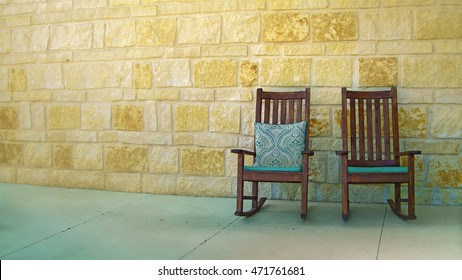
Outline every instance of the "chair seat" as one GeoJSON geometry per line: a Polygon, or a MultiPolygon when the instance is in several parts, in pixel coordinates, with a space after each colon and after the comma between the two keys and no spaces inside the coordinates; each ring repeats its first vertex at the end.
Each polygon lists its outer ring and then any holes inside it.
{"type": "Polygon", "coordinates": [[[379,167],[357,167],[355,166],[351,167],[352,166],[348,167],[348,173],[407,173],[408,171],[408,167],[395,166],[379,167]]]}
{"type": "Polygon", "coordinates": [[[244,170],[247,171],[251,171],[270,172],[301,172],[302,168],[301,166],[297,167],[270,167],[252,166],[244,166],[244,170]]]}

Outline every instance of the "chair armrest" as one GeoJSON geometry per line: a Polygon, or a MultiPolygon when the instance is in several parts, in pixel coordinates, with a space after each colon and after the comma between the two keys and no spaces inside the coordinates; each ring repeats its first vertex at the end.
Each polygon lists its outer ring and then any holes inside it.
{"type": "Polygon", "coordinates": [[[335,151],[336,155],[339,156],[344,156],[348,155],[348,151],[340,151],[339,150],[335,151]]]}
{"type": "Polygon", "coordinates": [[[241,149],[231,149],[231,153],[239,154],[250,155],[254,156],[256,155],[255,152],[247,150],[241,149]]]}
{"type": "Polygon", "coordinates": [[[314,151],[307,150],[303,150],[305,151],[302,151],[302,155],[305,154],[309,156],[310,156],[314,155],[314,151]]]}
{"type": "Polygon", "coordinates": [[[402,152],[400,152],[399,151],[398,156],[407,156],[412,155],[421,154],[421,151],[406,151],[402,152]]]}

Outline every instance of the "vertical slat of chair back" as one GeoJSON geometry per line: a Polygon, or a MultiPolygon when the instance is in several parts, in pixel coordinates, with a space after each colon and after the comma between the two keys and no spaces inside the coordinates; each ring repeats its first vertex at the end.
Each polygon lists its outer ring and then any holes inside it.
{"type": "Polygon", "coordinates": [[[343,149],[350,151],[349,161],[351,165],[380,166],[386,166],[399,165],[395,157],[399,151],[398,116],[396,94],[396,88],[393,87],[390,91],[349,91],[342,87],[342,127],[343,149]]]}

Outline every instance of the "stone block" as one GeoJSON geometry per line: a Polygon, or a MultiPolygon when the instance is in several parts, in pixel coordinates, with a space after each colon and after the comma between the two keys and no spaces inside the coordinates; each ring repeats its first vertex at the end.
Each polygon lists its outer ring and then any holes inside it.
{"type": "Polygon", "coordinates": [[[179,105],[176,109],[176,118],[175,116],[176,124],[176,131],[204,131],[208,130],[209,126],[209,111],[207,106],[201,105],[179,105]]]}
{"type": "Polygon", "coordinates": [[[221,31],[221,18],[218,16],[209,16],[205,17],[178,17],[178,27],[177,44],[216,44],[220,43],[221,31]]]}
{"type": "Polygon", "coordinates": [[[435,9],[426,9],[416,10],[414,14],[415,26],[413,39],[458,39],[462,38],[462,29],[459,27],[462,26],[462,11],[455,9],[437,8],[435,9]]]}
{"type": "Polygon", "coordinates": [[[194,64],[194,87],[218,87],[237,86],[237,62],[234,60],[209,60],[207,61],[199,61],[194,64]]]}
{"type": "Polygon", "coordinates": [[[137,37],[136,29],[136,25],[134,20],[121,20],[119,21],[110,21],[106,24],[105,41],[106,47],[128,47],[136,45],[136,35],[137,37]]]}
{"type": "Polygon", "coordinates": [[[435,93],[435,99],[436,103],[456,104],[462,104],[462,95],[458,89],[453,89],[455,90],[440,90],[435,93]]]}
{"type": "Polygon", "coordinates": [[[57,64],[49,64],[47,65],[35,65],[31,66],[27,69],[27,73],[28,85],[30,89],[64,89],[63,81],[62,77],[63,78],[61,66],[57,64]]]}
{"type": "Polygon", "coordinates": [[[340,87],[343,86],[350,87],[352,84],[352,60],[349,58],[328,58],[324,59],[316,59],[314,64],[314,84],[317,86],[336,86],[340,87]]]}
{"type": "MultiPolygon", "coordinates": [[[[201,8],[200,3],[195,3],[179,2],[181,3],[164,4],[158,5],[158,11],[160,15],[171,15],[190,14],[197,14],[199,13],[201,8]]],[[[155,3],[159,1],[154,2],[155,3]]]]}
{"type": "Polygon", "coordinates": [[[228,11],[235,11],[238,9],[237,2],[234,0],[228,0],[226,1],[220,0],[216,1],[213,1],[201,2],[200,5],[201,12],[204,13],[225,12],[228,11]]]}
{"type": "Polygon", "coordinates": [[[146,122],[146,127],[148,131],[157,131],[157,103],[154,101],[148,101],[144,104],[146,104],[145,116],[146,122]]]}
{"type": "Polygon", "coordinates": [[[17,129],[19,126],[19,115],[18,108],[14,106],[0,106],[0,129],[17,129]]]}
{"type": "Polygon", "coordinates": [[[26,90],[27,84],[26,70],[21,68],[10,68],[9,71],[9,90],[13,92],[22,92],[26,90]]]}
{"type": "Polygon", "coordinates": [[[68,25],[50,25],[50,50],[66,50],[87,49],[91,49],[92,45],[92,40],[93,28],[91,24],[84,23],[86,24],[68,25]]]}
{"type": "Polygon", "coordinates": [[[190,68],[189,61],[185,60],[171,60],[165,61],[154,62],[153,66],[154,74],[154,85],[157,87],[186,87],[192,85],[190,74],[190,68]]]}
{"type": "Polygon", "coordinates": [[[292,45],[285,45],[284,48],[284,54],[287,56],[297,56],[316,55],[324,55],[325,53],[325,46],[320,44],[298,44],[294,45],[290,44],[292,45]]]}
{"type": "Polygon", "coordinates": [[[245,106],[241,107],[241,134],[246,135],[254,135],[254,128],[256,112],[255,111],[255,106],[251,107],[250,107],[245,106]]]}
{"type": "MultiPolygon", "coordinates": [[[[48,43],[50,38],[50,30],[48,26],[42,26],[40,27],[30,27],[26,28],[14,29],[11,32],[11,42],[10,47],[14,48],[14,52],[28,53],[35,52],[47,52],[48,43]]],[[[6,47],[7,49],[10,42],[9,38],[5,41],[6,47]]]]}
{"type": "Polygon", "coordinates": [[[103,142],[101,143],[108,142],[118,142],[119,136],[119,132],[117,131],[102,131],[97,133],[97,142],[103,142]]]}
{"type": "Polygon", "coordinates": [[[258,56],[277,56],[281,54],[280,48],[279,45],[273,44],[264,44],[262,45],[261,44],[257,45],[249,46],[249,47],[251,54],[258,56]]]}
{"type": "Polygon", "coordinates": [[[201,49],[201,53],[203,57],[246,57],[248,52],[248,47],[243,45],[237,45],[239,46],[233,45],[232,46],[226,45],[211,45],[207,46],[203,46],[201,49]]]}
{"type": "Polygon", "coordinates": [[[378,87],[383,86],[397,86],[398,67],[398,63],[397,58],[359,58],[359,84],[362,86],[374,86],[378,87]]]}
{"type": "Polygon", "coordinates": [[[81,124],[82,129],[93,130],[103,130],[110,129],[111,125],[110,123],[111,119],[111,107],[108,105],[82,105],[81,118],[82,123],[81,124]]]}
{"type": "Polygon", "coordinates": [[[0,166],[0,182],[12,183],[16,183],[16,168],[12,167],[4,166],[0,166]]]}
{"type": "Polygon", "coordinates": [[[137,173],[108,173],[106,175],[105,190],[121,192],[134,192],[138,193],[141,192],[141,174],[137,173]]]}
{"type": "Polygon", "coordinates": [[[359,18],[360,40],[372,40],[376,41],[381,40],[409,40],[412,36],[412,21],[411,10],[392,10],[370,11],[359,14],[359,18]]]}
{"type": "Polygon", "coordinates": [[[462,166],[462,156],[433,156],[429,158],[429,163],[428,180],[427,185],[430,187],[455,187],[459,188],[462,187],[462,172],[460,167],[462,166]]]}
{"type": "Polygon", "coordinates": [[[131,7],[130,8],[130,15],[133,17],[152,17],[157,15],[157,6],[139,5],[131,7]]]}
{"type": "Polygon", "coordinates": [[[238,4],[239,10],[249,11],[258,10],[264,10],[265,8],[266,0],[255,0],[251,1],[247,0],[238,0],[238,4]]]}
{"type": "Polygon", "coordinates": [[[201,48],[199,47],[192,46],[190,47],[181,47],[165,48],[165,57],[168,58],[195,58],[200,57],[201,48]]]}
{"type": "MultiPolygon", "coordinates": [[[[424,54],[433,52],[433,47],[432,42],[422,41],[420,42],[379,42],[377,48],[377,53],[380,54],[424,54]]],[[[439,48],[435,46],[435,50],[439,48]]]]}
{"type": "Polygon", "coordinates": [[[263,40],[266,42],[297,42],[306,41],[310,39],[310,28],[309,24],[310,22],[308,14],[304,13],[275,13],[273,14],[267,14],[263,15],[263,40]]]}
{"type": "Polygon", "coordinates": [[[56,168],[63,169],[72,169],[74,160],[73,159],[73,147],[74,146],[65,144],[63,145],[55,145],[54,148],[54,165],[56,168]]]}
{"type": "Polygon", "coordinates": [[[312,9],[316,9],[327,8],[328,6],[327,0],[313,0],[309,1],[299,0],[287,0],[283,1],[277,0],[269,0],[268,3],[268,9],[271,10],[295,10],[312,9]]]}
{"type": "Polygon", "coordinates": [[[89,144],[78,144],[73,150],[74,154],[73,155],[74,164],[73,165],[74,169],[89,170],[103,170],[103,148],[101,145],[89,144]]]}
{"type": "MultiPolygon", "coordinates": [[[[89,62],[87,63],[72,64],[66,65],[68,64],[63,65],[64,83],[66,89],[90,89],[113,88],[132,88],[132,64],[128,62],[105,62],[93,63],[89,62]]],[[[109,97],[105,95],[105,100],[109,97]]]]}
{"type": "Polygon", "coordinates": [[[328,108],[324,108],[314,107],[311,109],[310,124],[310,128],[309,132],[310,136],[322,137],[329,136],[330,136],[331,133],[330,128],[331,124],[330,123],[330,109],[328,108]]]}
{"type": "Polygon", "coordinates": [[[31,143],[24,145],[23,153],[24,159],[24,166],[37,167],[46,168],[51,166],[51,162],[52,150],[50,144],[38,143],[31,143]]]}
{"type": "Polygon", "coordinates": [[[371,54],[371,55],[376,53],[376,42],[369,42],[365,41],[360,43],[352,42],[338,42],[327,44],[325,48],[326,48],[325,52],[329,55],[364,55],[371,54]]]}
{"type": "Polygon", "coordinates": [[[458,54],[462,53],[462,42],[456,41],[438,41],[436,42],[432,42],[436,53],[443,53],[454,54],[458,54]]]}
{"type": "Polygon", "coordinates": [[[10,37],[11,35],[11,31],[6,29],[2,29],[1,31],[0,29],[0,53],[3,54],[8,53],[12,50],[11,49],[12,46],[10,37]]]}
{"type": "Polygon", "coordinates": [[[152,87],[152,81],[153,77],[152,66],[150,63],[137,63],[133,65],[134,75],[134,88],[139,89],[148,89],[152,87]]]}
{"type": "Polygon", "coordinates": [[[257,43],[259,39],[260,35],[260,16],[256,15],[240,15],[236,14],[236,15],[223,16],[223,30],[227,31],[223,33],[223,37],[222,39],[223,43],[257,43]]]}
{"type": "Polygon", "coordinates": [[[207,147],[220,148],[237,147],[238,145],[238,135],[225,134],[221,133],[214,133],[212,134],[209,133],[205,134],[195,134],[193,142],[196,146],[207,147]]]}
{"type": "Polygon", "coordinates": [[[435,2],[432,0],[382,0],[382,6],[387,7],[391,7],[410,6],[426,6],[431,5],[435,2]]]}
{"type": "Polygon", "coordinates": [[[67,170],[50,170],[50,186],[73,188],[96,189],[103,190],[105,181],[105,174],[99,171],[67,170]]]}
{"type": "Polygon", "coordinates": [[[138,100],[169,100],[174,101],[179,99],[179,90],[177,89],[157,89],[153,90],[140,90],[137,92],[137,96],[138,100]]]}
{"type": "Polygon", "coordinates": [[[176,194],[176,185],[177,177],[174,175],[169,175],[161,174],[163,175],[146,174],[142,174],[141,181],[141,192],[144,193],[171,195],[176,194]]]}
{"type": "Polygon", "coordinates": [[[399,133],[400,137],[418,137],[422,138],[427,137],[428,133],[427,134],[428,127],[427,122],[428,116],[426,107],[400,107],[398,111],[399,111],[399,133]]]}
{"type": "MultiPolygon", "coordinates": [[[[7,91],[8,89],[8,72],[9,72],[7,67],[0,67],[0,77],[4,77],[1,79],[0,80],[0,91],[7,91]]],[[[8,101],[6,100],[0,99],[3,101],[8,101]]]]}
{"type": "Polygon", "coordinates": [[[183,90],[180,96],[181,101],[182,100],[189,101],[214,101],[214,89],[189,89],[187,90],[183,90]]]}
{"type": "Polygon", "coordinates": [[[80,120],[81,114],[79,106],[66,105],[54,105],[49,108],[48,113],[47,122],[48,120],[47,129],[76,129],[80,128],[81,122],[81,118],[80,120]]]}
{"type": "Polygon", "coordinates": [[[176,18],[161,18],[157,19],[140,20],[136,21],[136,38],[138,46],[150,46],[169,45],[173,45],[175,40],[176,30],[176,18]]]}
{"type": "Polygon", "coordinates": [[[159,130],[164,131],[172,131],[173,129],[172,110],[172,108],[170,104],[161,104],[160,107],[159,119],[158,124],[159,130]]]}
{"type": "Polygon", "coordinates": [[[171,147],[153,147],[150,152],[150,172],[158,174],[174,174],[178,173],[179,167],[179,153],[177,148],[171,147]]]}
{"type": "Polygon", "coordinates": [[[186,177],[182,176],[177,181],[176,193],[179,195],[200,196],[221,197],[229,197],[231,194],[231,185],[232,183],[231,178],[223,177],[186,177]]]}
{"type": "Polygon", "coordinates": [[[253,86],[257,85],[258,81],[258,63],[247,60],[245,60],[241,62],[239,80],[241,86],[253,86]]]}
{"type": "Polygon", "coordinates": [[[313,41],[349,41],[358,39],[358,19],[356,13],[352,12],[339,12],[335,13],[331,13],[315,14],[311,16],[311,27],[312,37],[313,41]]]}
{"type": "Polygon", "coordinates": [[[107,146],[105,156],[105,163],[106,169],[110,171],[121,172],[148,172],[148,152],[147,148],[143,147],[129,146],[107,146]]]}
{"type": "Polygon", "coordinates": [[[379,0],[335,0],[337,1],[332,1],[330,4],[330,8],[378,8],[379,6],[379,0]]]}
{"type": "Polygon", "coordinates": [[[462,143],[458,143],[456,139],[455,142],[449,141],[451,142],[443,141],[436,141],[432,139],[430,140],[405,140],[405,150],[414,150],[421,151],[423,155],[438,154],[457,155],[459,151],[462,147],[462,143]]]}
{"type": "Polygon", "coordinates": [[[17,170],[17,179],[16,183],[21,184],[40,185],[44,186],[50,184],[50,171],[49,169],[41,168],[21,168],[17,170]]]}
{"type": "Polygon", "coordinates": [[[0,164],[17,165],[22,165],[23,163],[23,155],[24,145],[20,144],[4,143],[0,143],[0,164]]]}
{"type": "Polygon", "coordinates": [[[120,130],[137,131],[144,131],[144,109],[142,106],[134,105],[112,105],[113,128],[120,130]]]}
{"type": "MultiPolygon", "coordinates": [[[[223,89],[225,90],[220,90],[215,92],[215,100],[220,101],[240,101],[244,102],[251,101],[253,98],[253,91],[249,90],[237,90],[233,89],[231,90],[227,90],[223,89]]],[[[242,64],[241,67],[242,69],[242,64]]]]}
{"type": "Polygon", "coordinates": [[[311,90],[311,104],[314,105],[340,105],[341,103],[341,98],[340,89],[336,88],[335,89],[325,88],[326,89],[320,88],[316,88],[311,90]]]}
{"type": "Polygon", "coordinates": [[[431,135],[435,138],[462,138],[462,122],[460,121],[462,118],[462,106],[434,106],[431,110],[431,135]]]}
{"type": "Polygon", "coordinates": [[[260,81],[260,85],[271,86],[310,86],[310,79],[311,59],[307,58],[264,58],[262,61],[260,81]]]}
{"type": "Polygon", "coordinates": [[[215,105],[210,108],[210,131],[222,132],[231,133],[239,133],[240,129],[240,106],[222,105],[215,105]]]}
{"type": "Polygon", "coordinates": [[[175,134],[174,137],[174,142],[173,140],[174,145],[193,145],[194,143],[194,139],[193,135],[175,134]]]}
{"type": "Polygon", "coordinates": [[[462,57],[446,55],[444,56],[422,57],[406,57],[403,62],[402,79],[402,87],[412,87],[423,88],[427,87],[432,88],[462,87],[462,77],[459,75],[454,76],[454,73],[460,73],[462,70],[462,57]]]}
{"type": "Polygon", "coordinates": [[[197,175],[211,175],[220,176],[224,175],[224,163],[225,159],[223,150],[210,149],[196,148],[186,148],[181,150],[181,170],[182,174],[197,175]]]}

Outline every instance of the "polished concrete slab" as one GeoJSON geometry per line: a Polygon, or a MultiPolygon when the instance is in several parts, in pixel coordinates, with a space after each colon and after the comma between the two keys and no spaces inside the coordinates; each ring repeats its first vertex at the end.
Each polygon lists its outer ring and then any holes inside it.
{"type": "Polygon", "coordinates": [[[299,201],[268,200],[261,212],[249,218],[234,216],[235,199],[229,198],[209,198],[111,192],[98,190],[72,189],[10,184],[0,183],[0,259],[45,260],[140,260],[240,260],[244,259],[261,260],[306,260],[445,259],[462,260],[462,206],[439,206],[417,205],[417,220],[405,222],[396,217],[385,204],[351,204],[350,221],[342,222],[339,203],[309,202],[308,217],[305,222],[299,219],[299,201]]]}

